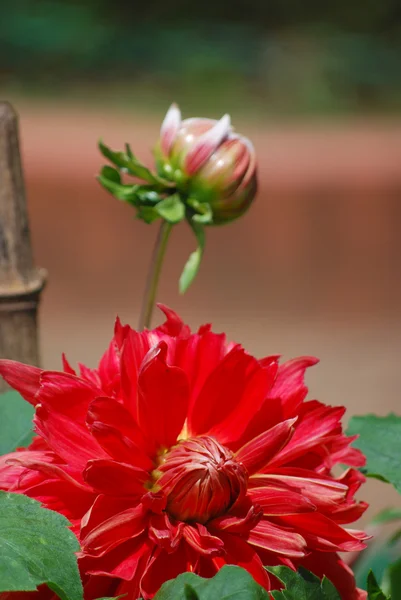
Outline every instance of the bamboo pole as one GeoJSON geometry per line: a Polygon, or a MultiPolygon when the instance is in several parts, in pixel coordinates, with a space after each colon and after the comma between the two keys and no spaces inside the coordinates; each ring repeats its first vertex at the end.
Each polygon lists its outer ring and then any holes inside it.
{"type": "MultiPolygon", "coordinates": [[[[46,280],[46,272],[42,269],[36,269],[33,262],[23,176],[19,147],[18,122],[18,115],[9,103],[0,102],[0,357],[17,360],[34,365],[39,365],[37,311],[41,293],[46,280]]],[[[0,380],[0,392],[6,388],[5,382],[0,380]]]]}

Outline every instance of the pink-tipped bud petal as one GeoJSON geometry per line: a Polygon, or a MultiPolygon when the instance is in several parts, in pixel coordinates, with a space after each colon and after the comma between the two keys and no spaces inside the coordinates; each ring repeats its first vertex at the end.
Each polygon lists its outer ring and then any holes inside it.
{"type": "Polygon", "coordinates": [[[257,165],[257,159],[255,150],[253,145],[251,141],[246,138],[242,138],[244,142],[248,148],[249,154],[249,163],[247,171],[241,184],[242,188],[246,188],[251,181],[255,176],[257,165]]]}
{"type": "Polygon", "coordinates": [[[184,170],[188,175],[192,175],[197,172],[200,168],[209,158],[231,131],[231,123],[230,116],[226,114],[210,129],[198,138],[186,156],[184,163],[184,170]]]}
{"type": "Polygon", "coordinates": [[[179,108],[177,104],[173,103],[170,107],[165,117],[161,127],[160,134],[160,140],[161,148],[164,154],[168,156],[173,143],[178,132],[181,124],[181,113],[179,108]]]}

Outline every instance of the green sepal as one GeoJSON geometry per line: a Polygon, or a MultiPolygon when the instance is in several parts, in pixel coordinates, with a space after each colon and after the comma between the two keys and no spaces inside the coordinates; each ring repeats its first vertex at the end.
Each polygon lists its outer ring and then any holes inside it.
{"type": "Polygon", "coordinates": [[[169,223],[174,224],[178,223],[185,218],[185,207],[178,193],[176,193],[161,200],[155,207],[155,209],[159,215],[169,223]]]}
{"type": "Polygon", "coordinates": [[[119,172],[115,169],[105,165],[102,169],[100,174],[97,178],[102,187],[112,194],[116,198],[121,201],[128,202],[136,206],[138,204],[137,193],[138,185],[130,185],[122,184],[119,172]]]}
{"type": "Polygon", "coordinates": [[[135,160],[135,157],[132,151],[131,147],[129,143],[125,143],[125,145],[126,155],[127,155],[129,159],[135,160]]]}
{"type": "Polygon", "coordinates": [[[163,196],[154,190],[153,186],[149,185],[140,185],[142,186],[137,186],[136,195],[140,204],[147,204],[154,205],[159,202],[163,200],[163,196]]]}
{"type": "Polygon", "coordinates": [[[103,178],[108,180],[117,184],[122,184],[120,172],[115,168],[108,165],[106,165],[102,167],[102,168],[100,176],[103,178]]]}
{"type": "Polygon", "coordinates": [[[138,208],[136,217],[141,220],[148,224],[152,224],[155,221],[160,218],[160,216],[154,206],[139,205],[138,208]]]}
{"type": "Polygon", "coordinates": [[[197,249],[191,253],[185,265],[179,280],[179,290],[181,294],[185,293],[192,283],[198,272],[201,262],[204,250],[205,242],[205,234],[203,225],[190,218],[189,223],[196,237],[198,244],[197,249]]]}
{"type": "Polygon", "coordinates": [[[109,166],[104,166],[101,171],[98,180],[103,187],[115,197],[120,200],[129,203],[134,206],[138,207],[143,204],[148,205],[154,205],[164,199],[159,193],[155,191],[153,186],[149,184],[143,185],[129,185],[121,183],[121,177],[118,170],[109,166]]]}
{"type": "Polygon", "coordinates": [[[132,152],[130,146],[126,145],[127,152],[115,151],[112,150],[101,141],[99,141],[98,145],[101,153],[112,163],[129,174],[133,176],[146,181],[158,187],[158,191],[171,187],[172,184],[152,172],[138,160],[132,152]]]}
{"type": "Polygon", "coordinates": [[[204,224],[204,225],[213,223],[213,212],[211,206],[206,202],[201,202],[194,198],[189,198],[186,203],[196,212],[192,217],[193,221],[204,224]]]}

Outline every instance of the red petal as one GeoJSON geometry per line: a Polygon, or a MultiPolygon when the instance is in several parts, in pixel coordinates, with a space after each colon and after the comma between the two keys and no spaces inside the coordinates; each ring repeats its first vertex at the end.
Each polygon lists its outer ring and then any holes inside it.
{"type": "Polygon", "coordinates": [[[285,445],[291,437],[294,431],[293,426],[297,419],[290,419],[278,424],[255,438],[239,449],[236,455],[236,460],[244,465],[250,475],[259,471],[273,460],[276,455],[285,445]]]}
{"type": "Polygon", "coordinates": [[[274,424],[298,416],[299,410],[306,396],[308,389],[304,383],[305,372],[307,368],[316,364],[318,359],[311,357],[300,357],[279,365],[275,382],[259,412],[255,414],[253,421],[249,425],[246,439],[248,440],[257,435],[274,424]]]}
{"type": "Polygon", "coordinates": [[[271,464],[280,465],[292,461],[306,453],[306,451],[317,445],[322,444],[324,437],[331,433],[339,424],[341,418],[345,411],[345,407],[337,407],[335,408],[319,404],[315,409],[316,403],[305,403],[305,411],[309,404],[313,406],[312,410],[304,415],[297,424],[295,432],[291,441],[281,452],[271,464]]]}
{"type": "Polygon", "coordinates": [[[309,548],[324,551],[358,551],[367,547],[358,538],[335,523],[329,518],[319,513],[315,512],[316,513],[291,515],[283,516],[280,520],[287,526],[294,527],[304,536],[307,541],[309,548]]]}
{"type": "Polygon", "coordinates": [[[132,416],[124,406],[115,400],[110,398],[102,397],[95,400],[89,405],[87,419],[88,427],[92,434],[106,452],[113,458],[118,461],[128,463],[146,470],[150,470],[154,468],[152,460],[145,454],[144,449],[146,446],[142,435],[132,416]]]}
{"type": "Polygon", "coordinates": [[[149,538],[158,546],[170,552],[175,550],[179,544],[182,538],[182,535],[185,524],[181,522],[172,523],[169,516],[165,512],[162,514],[153,514],[150,519],[149,532],[149,538]]]}
{"type": "Polygon", "coordinates": [[[0,374],[11,387],[18,391],[25,400],[35,406],[37,402],[36,395],[39,389],[40,383],[40,377],[42,370],[36,367],[31,366],[11,360],[1,359],[0,362],[0,374]]]}
{"type": "Polygon", "coordinates": [[[192,570],[190,560],[182,543],[175,552],[169,553],[159,548],[156,549],[141,580],[141,590],[144,600],[148,600],[154,596],[164,582],[174,578],[180,574],[187,571],[192,570]]]}
{"type": "Polygon", "coordinates": [[[191,332],[188,326],[184,324],[184,323],[178,314],[164,304],[158,303],[157,305],[159,309],[163,312],[166,317],[166,322],[156,328],[155,332],[156,331],[172,337],[183,336],[189,336],[191,332]]]}
{"type": "Polygon", "coordinates": [[[154,547],[149,541],[146,535],[142,535],[132,540],[127,541],[117,547],[102,557],[95,557],[85,556],[80,559],[80,563],[81,571],[87,574],[99,576],[117,577],[126,581],[132,581],[140,578],[145,568],[154,547]]]}
{"type": "Polygon", "coordinates": [[[0,489],[10,491],[19,491],[23,492],[25,489],[42,481],[43,477],[36,472],[31,470],[24,465],[24,460],[35,459],[38,461],[52,463],[55,459],[54,454],[50,452],[40,450],[36,451],[30,450],[20,450],[1,456],[0,457],[0,489]]]}
{"type": "Polygon", "coordinates": [[[76,520],[80,520],[87,511],[93,502],[94,498],[94,494],[84,490],[80,487],[72,485],[69,481],[58,479],[51,479],[28,488],[24,492],[24,494],[38,501],[47,508],[62,514],[70,521],[76,520]]]}
{"type": "Polygon", "coordinates": [[[144,439],[139,429],[137,424],[132,415],[120,402],[111,398],[102,396],[97,398],[90,403],[87,413],[87,422],[90,426],[95,422],[101,422],[119,430],[122,434],[131,439],[133,443],[140,445],[144,444],[144,439]]]}
{"type": "Polygon", "coordinates": [[[80,374],[80,378],[90,383],[92,383],[95,388],[101,390],[102,386],[98,371],[96,369],[92,369],[81,363],[78,363],[80,374]]]}
{"type": "Polygon", "coordinates": [[[62,357],[63,371],[72,375],[76,375],[76,372],[72,367],[68,361],[64,353],[63,352],[62,357]]]}
{"type": "Polygon", "coordinates": [[[187,413],[189,398],[189,387],[185,372],[176,367],[171,367],[166,364],[166,358],[167,346],[165,342],[160,342],[154,349],[149,352],[146,361],[141,368],[138,383],[139,387],[138,402],[138,422],[141,429],[146,436],[156,443],[157,448],[168,448],[175,444],[184,424],[187,413]]]}
{"type": "Polygon", "coordinates": [[[362,484],[366,481],[366,478],[361,472],[354,469],[348,469],[342,473],[341,476],[337,478],[337,481],[347,486],[348,487],[347,500],[352,500],[355,494],[359,489],[362,484]]]}
{"type": "Polygon", "coordinates": [[[137,420],[138,375],[141,364],[150,347],[148,338],[147,336],[129,329],[125,338],[121,353],[121,389],[127,408],[132,414],[135,420],[137,420]]]}
{"type": "Polygon", "coordinates": [[[187,375],[190,387],[191,396],[189,406],[190,413],[206,380],[225,355],[226,350],[224,334],[215,334],[209,331],[206,331],[201,334],[192,335],[186,339],[181,338],[176,340],[176,346],[174,363],[185,371],[187,375]]]}
{"type": "Polygon", "coordinates": [[[307,498],[298,493],[290,491],[282,490],[271,487],[262,487],[258,488],[253,488],[248,490],[249,495],[254,503],[261,507],[264,515],[269,516],[290,514],[306,512],[310,512],[316,510],[316,506],[307,498]]]}
{"type": "Polygon", "coordinates": [[[256,362],[254,358],[246,354],[240,346],[235,346],[212,372],[207,379],[194,405],[188,420],[188,427],[191,435],[200,435],[206,433],[224,420],[238,405],[242,397],[249,367],[256,362]]]}
{"type": "Polygon", "coordinates": [[[369,506],[369,504],[365,502],[361,501],[344,507],[341,507],[336,510],[330,512],[330,516],[332,520],[339,524],[346,524],[351,523],[358,520],[362,516],[369,506]]]}
{"type": "Polygon", "coordinates": [[[92,530],[117,513],[133,507],[132,506],[137,503],[130,497],[120,497],[100,494],[96,496],[94,501],[86,513],[82,518],[80,536],[83,540],[92,530]]]}
{"type": "Polygon", "coordinates": [[[120,366],[120,354],[115,341],[113,339],[105,353],[103,355],[99,363],[98,372],[102,388],[107,395],[118,395],[120,390],[121,381],[120,366]]]}
{"type": "Polygon", "coordinates": [[[67,463],[76,476],[81,474],[87,463],[87,461],[96,457],[101,458],[107,456],[103,450],[84,425],[73,419],[57,412],[51,408],[48,410],[45,406],[37,405],[36,414],[34,420],[36,432],[47,442],[51,449],[67,463]]]}
{"type": "Polygon", "coordinates": [[[118,512],[91,530],[81,541],[82,549],[84,553],[94,556],[102,556],[124,542],[139,536],[144,530],[147,523],[142,505],[140,503],[138,506],[129,508],[122,512],[118,512]]]}
{"type": "Polygon", "coordinates": [[[343,464],[355,467],[363,467],[366,463],[366,458],[360,450],[349,446],[358,436],[351,436],[349,437],[342,434],[341,447],[337,444],[332,446],[330,453],[330,468],[334,465],[342,463],[343,464]]]}
{"type": "Polygon", "coordinates": [[[42,459],[36,457],[34,452],[27,452],[25,453],[14,453],[14,457],[10,454],[8,460],[9,464],[19,464],[32,471],[37,471],[45,475],[47,479],[54,479],[56,478],[67,482],[71,485],[85,493],[91,493],[90,488],[75,479],[70,474],[71,469],[68,465],[52,463],[45,455],[42,459]],[[24,458],[19,458],[19,454],[24,454],[24,458]]]}
{"type": "MultiPolygon", "coordinates": [[[[306,395],[307,389],[304,382],[304,378],[306,369],[317,364],[320,361],[314,357],[307,356],[305,357],[299,357],[286,362],[280,365],[275,383],[271,393],[271,397],[280,397],[286,402],[292,398],[294,394],[294,392],[301,391],[306,395]]],[[[286,418],[293,416],[289,414],[286,418]]]]}
{"type": "Polygon", "coordinates": [[[225,557],[217,557],[212,560],[220,569],[225,564],[234,564],[246,569],[261,586],[268,590],[270,589],[270,583],[268,574],[263,565],[255,549],[239,536],[221,532],[220,536],[223,541],[226,552],[225,557]]]}
{"type": "Polygon", "coordinates": [[[133,331],[129,325],[122,325],[120,320],[118,316],[117,317],[115,322],[114,333],[114,337],[113,339],[116,344],[118,349],[121,350],[123,346],[123,344],[127,336],[130,331],[133,331]]]}
{"type": "Polygon", "coordinates": [[[305,556],[306,550],[306,543],[304,538],[300,535],[285,528],[273,524],[264,519],[259,522],[249,534],[247,539],[249,543],[255,546],[259,546],[264,549],[290,557],[301,557],[305,556]]]}
{"type": "MultiPolygon", "coordinates": [[[[109,577],[92,577],[83,577],[84,589],[84,598],[103,598],[107,597],[109,598],[118,596],[121,592],[117,592],[118,586],[117,580],[113,580],[109,577]]],[[[137,595],[131,597],[137,598],[139,595],[139,589],[137,595]]]]}
{"type": "Polygon", "coordinates": [[[194,548],[197,553],[207,556],[217,556],[223,553],[224,544],[221,539],[210,534],[205,526],[200,524],[190,525],[191,524],[186,524],[183,530],[183,535],[188,544],[194,548]]]}
{"type": "Polygon", "coordinates": [[[242,535],[247,534],[256,524],[261,518],[263,514],[259,506],[255,506],[251,505],[247,513],[241,516],[235,510],[235,514],[228,514],[214,519],[208,522],[208,528],[213,531],[213,530],[224,531],[230,533],[236,533],[242,535]]]}
{"type": "Polygon", "coordinates": [[[101,391],[89,382],[68,373],[53,371],[44,371],[41,376],[41,385],[37,399],[40,403],[50,408],[53,413],[55,411],[71,418],[75,421],[79,421],[84,426],[87,411],[90,402],[96,397],[102,395],[101,391]]]}
{"type": "Polygon", "coordinates": [[[143,469],[136,468],[131,465],[121,463],[107,459],[101,459],[97,460],[90,460],[84,472],[84,478],[86,482],[99,492],[119,496],[127,495],[132,496],[141,496],[146,492],[144,485],[149,476],[143,469]]]}
{"type": "MultiPolygon", "coordinates": [[[[252,420],[255,414],[263,404],[266,397],[273,383],[277,370],[277,362],[272,362],[263,366],[260,362],[255,360],[248,368],[247,375],[242,397],[238,404],[217,427],[213,427],[210,431],[209,435],[215,435],[220,442],[235,451],[255,436],[249,437],[245,437],[246,428],[252,420]]],[[[269,429],[268,425],[265,429],[269,429]]]]}
{"type": "Polygon", "coordinates": [[[265,474],[259,474],[251,476],[249,482],[249,487],[273,487],[285,490],[291,490],[299,493],[306,497],[319,508],[321,507],[332,508],[339,503],[343,502],[347,492],[347,486],[328,477],[318,475],[314,472],[303,469],[287,468],[275,469],[273,473],[265,474]]]}

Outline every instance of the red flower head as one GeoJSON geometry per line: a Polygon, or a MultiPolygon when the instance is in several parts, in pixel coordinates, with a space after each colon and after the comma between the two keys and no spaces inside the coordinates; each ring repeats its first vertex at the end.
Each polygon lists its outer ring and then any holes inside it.
{"type": "Polygon", "coordinates": [[[44,371],[7,360],[0,361],[0,374],[36,408],[35,423],[36,438],[28,449],[9,454],[0,460],[0,489],[23,493],[64,514],[70,521],[82,547],[79,562],[87,599],[126,593],[129,600],[152,598],[163,582],[187,570],[209,578],[227,563],[245,567],[265,589],[273,589],[280,584],[268,575],[262,565],[304,566],[320,576],[324,574],[337,586],[343,599],[357,599],[361,593],[356,589],[352,574],[336,553],[363,549],[364,533],[343,527],[363,514],[367,504],[355,502],[354,495],[364,478],[357,470],[349,469],[340,476],[334,476],[331,469],[338,463],[361,467],[365,459],[342,432],[340,421],[345,409],[326,406],[315,400],[305,401],[304,372],[317,361],[307,356],[280,364],[276,355],[257,360],[235,344],[227,344],[224,335],[214,333],[206,325],[193,334],[172,311],[165,308],[167,323],[152,331],[137,332],[117,321],[114,338],[95,371],[81,365],[78,376],[64,358],[64,372],[44,371]]]}

